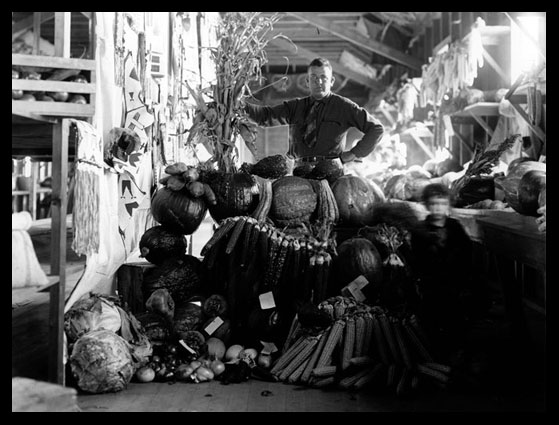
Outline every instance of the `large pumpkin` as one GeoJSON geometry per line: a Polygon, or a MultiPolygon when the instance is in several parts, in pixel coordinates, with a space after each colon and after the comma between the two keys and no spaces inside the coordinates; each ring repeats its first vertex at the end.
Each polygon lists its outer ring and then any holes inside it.
{"type": "Polygon", "coordinates": [[[310,182],[305,178],[294,176],[285,176],[273,182],[272,187],[273,196],[269,216],[277,226],[284,226],[308,222],[317,205],[317,196],[310,182]]]}
{"type": "Polygon", "coordinates": [[[536,170],[532,170],[525,173],[520,180],[518,188],[518,194],[519,208],[518,212],[525,215],[537,216],[537,210],[539,207],[538,199],[541,191],[546,188],[546,172],[536,170]]]}
{"type": "Polygon", "coordinates": [[[378,294],[379,289],[382,282],[383,272],[382,260],[379,252],[373,243],[367,239],[362,237],[355,237],[346,240],[337,247],[338,256],[334,259],[332,267],[333,278],[330,282],[329,293],[338,294],[341,289],[362,274],[367,279],[369,283],[363,291],[367,297],[369,301],[373,301],[378,294]]]}
{"type": "Polygon", "coordinates": [[[235,173],[210,172],[202,178],[209,185],[215,194],[217,203],[209,208],[209,212],[212,218],[217,222],[229,217],[245,215],[250,215],[257,207],[259,200],[259,190],[256,178],[250,174],[241,172],[235,173]]]}
{"type": "Polygon", "coordinates": [[[159,224],[163,225],[172,231],[187,235],[191,234],[196,231],[206,215],[207,211],[207,207],[203,198],[193,198],[186,189],[178,191],[174,191],[165,187],[157,190],[151,201],[151,210],[153,217],[159,224]]]}
{"type": "Polygon", "coordinates": [[[338,206],[340,218],[340,224],[351,227],[366,225],[372,214],[373,209],[376,204],[385,201],[385,197],[380,187],[373,182],[358,176],[349,175],[345,175],[338,178],[331,187],[338,206]]]}

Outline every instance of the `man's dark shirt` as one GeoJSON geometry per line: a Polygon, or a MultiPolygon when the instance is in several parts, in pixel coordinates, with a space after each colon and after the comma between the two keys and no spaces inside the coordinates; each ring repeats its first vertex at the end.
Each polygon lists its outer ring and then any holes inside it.
{"type": "Polygon", "coordinates": [[[310,149],[302,140],[306,124],[305,119],[311,105],[314,100],[311,96],[289,100],[275,106],[263,106],[247,104],[246,110],[250,117],[260,125],[265,126],[290,125],[290,144],[289,153],[296,157],[319,156],[332,156],[336,157],[344,151],[347,132],[353,126],[365,134],[351,150],[357,157],[365,157],[371,152],[383,135],[384,131],[383,125],[363,108],[351,100],[335,94],[331,92],[327,97],[321,100],[325,104],[318,118],[318,132],[316,145],[310,149]]]}

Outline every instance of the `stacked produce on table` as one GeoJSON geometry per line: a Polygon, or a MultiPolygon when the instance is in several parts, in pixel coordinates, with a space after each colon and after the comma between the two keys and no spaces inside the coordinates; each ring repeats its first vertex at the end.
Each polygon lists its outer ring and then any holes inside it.
{"type": "MultiPolygon", "coordinates": [[[[76,70],[38,68],[42,71],[37,73],[37,68],[21,66],[16,69],[12,68],[12,79],[61,81],[65,81],[75,83],[89,83],[87,77],[81,74],[76,70]]],[[[71,93],[62,90],[54,91],[32,91],[17,89],[12,89],[12,99],[24,101],[57,102],[63,102],[79,104],[89,104],[89,94],[71,93]]]]}
{"type": "Polygon", "coordinates": [[[346,390],[360,390],[367,387],[372,387],[389,391],[399,396],[407,396],[416,391],[422,381],[428,381],[444,387],[449,383],[451,370],[449,366],[437,362],[429,352],[429,345],[416,315],[399,315],[391,313],[383,307],[370,305],[358,302],[354,299],[336,295],[323,301],[317,307],[326,314],[330,321],[329,325],[321,329],[306,327],[295,317],[280,356],[272,365],[270,372],[280,380],[291,384],[306,385],[316,388],[335,387],[346,390]]]}

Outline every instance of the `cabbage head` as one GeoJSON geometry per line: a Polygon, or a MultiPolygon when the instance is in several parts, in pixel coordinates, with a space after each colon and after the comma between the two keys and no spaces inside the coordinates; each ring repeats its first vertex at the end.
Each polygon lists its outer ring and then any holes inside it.
{"type": "Polygon", "coordinates": [[[79,388],[85,392],[94,393],[117,392],[126,388],[133,376],[135,369],[128,343],[113,331],[103,329],[87,332],[77,340],[73,347],[70,359],[71,370],[79,388]]]}

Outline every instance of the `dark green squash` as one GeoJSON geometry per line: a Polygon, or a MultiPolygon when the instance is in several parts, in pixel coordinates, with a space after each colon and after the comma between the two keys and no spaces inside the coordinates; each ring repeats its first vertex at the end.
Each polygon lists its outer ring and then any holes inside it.
{"type": "Polygon", "coordinates": [[[174,257],[180,257],[184,255],[188,244],[185,236],[181,233],[174,232],[168,229],[164,226],[159,225],[148,229],[141,237],[139,244],[141,256],[153,264],[160,265],[166,259],[174,257]]]}
{"type": "Polygon", "coordinates": [[[317,179],[315,180],[327,179],[330,185],[331,185],[340,177],[344,175],[343,165],[339,159],[325,159],[316,163],[311,172],[308,178],[317,179]]]}
{"type": "Polygon", "coordinates": [[[266,179],[276,179],[289,174],[293,171],[293,159],[289,158],[285,155],[278,154],[263,158],[259,161],[250,167],[250,173],[266,179]]]}
{"type": "Polygon", "coordinates": [[[191,234],[196,231],[205,217],[207,212],[207,207],[205,201],[201,198],[195,198],[191,197],[186,189],[174,191],[164,187],[157,190],[153,196],[151,202],[151,210],[153,217],[159,224],[163,225],[171,231],[187,235],[191,234]]]}
{"type": "Polygon", "coordinates": [[[507,174],[503,177],[496,177],[494,180],[495,186],[504,191],[506,203],[516,211],[521,213],[522,209],[519,202],[518,191],[520,182],[525,173],[533,170],[546,172],[546,163],[534,161],[521,161],[508,170],[507,174]]]}
{"type": "Polygon", "coordinates": [[[293,224],[304,223],[309,221],[317,206],[317,196],[313,189],[312,184],[305,178],[293,176],[285,176],[273,182],[272,186],[273,196],[269,217],[273,220],[276,225],[281,227],[293,224]]]}
{"type": "Polygon", "coordinates": [[[386,201],[383,191],[373,182],[358,176],[348,175],[344,175],[336,180],[332,186],[332,190],[338,206],[340,219],[340,224],[350,227],[361,226],[366,225],[372,214],[376,204],[386,201]]]}
{"type": "Polygon", "coordinates": [[[369,240],[363,237],[354,237],[346,240],[337,247],[338,254],[334,259],[332,267],[332,278],[329,285],[329,292],[335,295],[339,294],[340,290],[360,275],[362,275],[370,282],[363,290],[369,301],[374,301],[378,295],[380,286],[383,278],[383,266],[381,256],[375,245],[369,240]]]}
{"type": "Polygon", "coordinates": [[[201,179],[210,186],[214,193],[216,198],[216,205],[210,206],[209,211],[212,218],[217,222],[229,217],[245,215],[249,215],[255,210],[258,205],[259,199],[259,188],[256,178],[252,175],[244,172],[232,173],[224,173],[212,171],[204,174],[201,179]]]}

